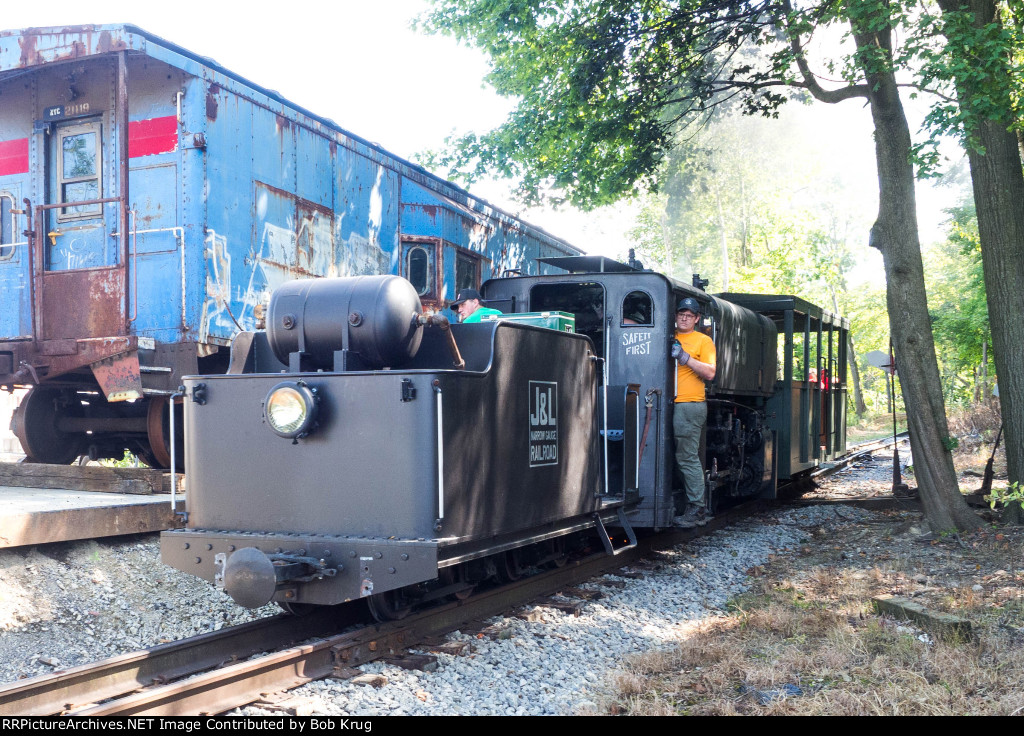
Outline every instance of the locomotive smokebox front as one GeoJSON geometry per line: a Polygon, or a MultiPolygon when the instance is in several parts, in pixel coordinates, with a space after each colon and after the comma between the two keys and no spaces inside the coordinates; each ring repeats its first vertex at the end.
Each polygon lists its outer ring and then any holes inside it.
{"type": "Polygon", "coordinates": [[[268,308],[267,338],[278,360],[287,365],[293,355],[300,354],[307,369],[337,369],[337,354],[341,351],[357,356],[359,363],[354,367],[365,370],[402,366],[417,354],[422,338],[422,328],[413,320],[422,311],[419,296],[408,280],[395,276],[364,276],[344,279],[306,279],[287,282],[274,291],[268,308]]]}

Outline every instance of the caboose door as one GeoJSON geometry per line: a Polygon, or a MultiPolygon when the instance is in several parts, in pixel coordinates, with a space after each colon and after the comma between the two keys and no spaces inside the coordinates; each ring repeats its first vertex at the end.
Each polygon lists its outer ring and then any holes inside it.
{"type": "Polygon", "coordinates": [[[37,320],[37,338],[48,340],[117,336],[125,333],[125,269],[119,256],[119,235],[115,237],[109,226],[118,223],[119,203],[107,201],[104,193],[113,189],[103,176],[114,167],[106,166],[111,139],[105,119],[101,117],[56,123],[48,137],[47,164],[47,202],[37,218],[36,247],[39,296],[37,320]]]}

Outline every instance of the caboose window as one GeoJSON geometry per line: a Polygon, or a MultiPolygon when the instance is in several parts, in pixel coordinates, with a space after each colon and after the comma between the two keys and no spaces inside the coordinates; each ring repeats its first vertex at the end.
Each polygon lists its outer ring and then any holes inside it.
{"type": "Polygon", "coordinates": [[[431,290],[431,280],[430,256],[425,247],[419,246],[413,246],[408,249],[406,260],[406,277],[412,284],[420,296],[428,295],[431,290]]]}
{"type": "Polygon", "coordinates": [[[10,259],[13,256],[15,248],[14,249],[15,218],[12,211],[14,207],[14,200],[12,196],[6,193],[0,195],[0,260],[10,259]]]}
{"type": "Polygon", "coordinates": [[[456,252],[456,277],[455,290],[456,294],[465,289],[477,289],[479,286],[479,264],[480,260],[478,257],[462,252],[456,252]]]}
{"type": "MultiPolygon", "coordinates": [[[[92,200],[101,198],[102,183],[101,178],[102,166],[100,125],[98,124],[80,125],[59,132],[58,155],[61,203],[72,203],[92,200]]],[[[79,205],[61,208],[59,220],[78,219],[97,216],[101,211],[101,205],[79,205]]]]}

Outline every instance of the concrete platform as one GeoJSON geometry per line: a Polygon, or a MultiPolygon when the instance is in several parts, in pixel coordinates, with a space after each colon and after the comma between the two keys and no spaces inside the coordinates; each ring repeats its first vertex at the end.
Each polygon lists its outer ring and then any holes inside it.
{"type": "MultiPolygon", "coordinates": [[[[169,494],[144,495],[121,493],[80,491],[60,489],[0,486],[0,548],[159,531],[184,526],[172,512],[169,494]]],[[[177,495],[178,511],[184,509],[183,497],[177,495]]]]}

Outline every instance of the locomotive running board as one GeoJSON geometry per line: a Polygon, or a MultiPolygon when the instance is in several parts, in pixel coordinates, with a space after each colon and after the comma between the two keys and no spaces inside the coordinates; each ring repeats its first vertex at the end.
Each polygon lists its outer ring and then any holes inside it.
{"type": "Polygon", "coordinates": [[[624,509],[620,506],[617,510],[619,524],[625,532],[629,540],[629,544],[624,545],[616,550],[599,512],[594,514],[598,531],[603,545],[607,554],[612,555],[617,555],[637,546],[637,536],[625,517],[624,509]]]}

